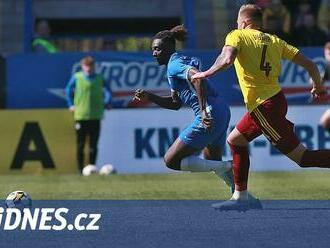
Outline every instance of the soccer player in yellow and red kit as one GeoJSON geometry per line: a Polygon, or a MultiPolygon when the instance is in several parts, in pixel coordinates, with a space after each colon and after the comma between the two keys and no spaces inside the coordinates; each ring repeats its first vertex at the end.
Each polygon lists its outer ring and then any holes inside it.
{"type": "Polygon", "coordinates": [[[281,71],[281,59],[287,59],[305,68],[308,72],[313,82],[311,93],[314,98],[319,98],[327,93],[321,82],[320,74],[315,64],[301,53],[297,48],[290,45],[276,36],[261,31],[262,25],[262,11],[257,5],[247,4],[240,8],[237,20],[238,28],[227,35],[224,47],[215,62],[208,70],[193,75],[192,79],[201,79],[212,75],[219,71],[226,69],[234,63],[239,83],[248,112],[244,115],[230,134],[227,139],[233,155],[233,168],[235,187],[235,191],[231,199],[223,203],[214,204],[214,207],[220,210],[240,210],[255,208],[253,202],[249,201],[247,189],[248,175],[250,163],[247,145],[254,139],[262,134],[280,151],[302,167],[313,167],[330,168],[330,150],[308,150],[299,140],[294,132],[294,124],[286,119],[287,109],[287,102],[278,82],[278,78],[281,71]]]}

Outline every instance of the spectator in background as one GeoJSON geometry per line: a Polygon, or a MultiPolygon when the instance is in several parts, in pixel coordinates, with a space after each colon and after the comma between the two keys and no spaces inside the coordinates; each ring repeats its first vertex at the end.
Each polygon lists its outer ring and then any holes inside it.
{"type": "Polygon", "coordinates": [[[264,27],[266,33],[272,34],[278,36],[278,37],[287,41],[290,42],[292,41],[292,38],[290,34],[283,31],[281,24],[282,26],[282,24],[280,20],[278,18],[274,17],[270,17],[267,22],[267,26],[264,27]]]}
{"type": "MultiPolygon", "coordinates": [[[[322,77],[322,81],[324,85],[326,81],[330,81],[330,42],[327,42],[324,47],[324,56],[326,61],[326,65],[324,73],[322,77]]],[[[329,132],[330,132],[330,109],[329,109],[321,116],[320,120],[320,124],[323,128],[329,132]]]]}
{"type": "Polygon", "coordinates": [[[89,56],[83,58],[80,62],[82,70],[73,75],[67,85],[65,90],[69,109],[74,113],[75,126],[77,137],[77,156],[78,166],[81,172],[84,166],[84,148],[87,136],[89,139],[89,163],[94,165],[97,157],[97,148],[100,130],[100,121],[103,116],[104,108],[110,109],[111,97],[111,93],[110,89],[106,84],[103,78],[100,74],[95,73],[95,63],[93,58],[89,56]]]}
{"type": "Polygon", "coordinates": [[[326,62],[326,67],[323,75],[322,78],[323,83],[327,81],[330,81],[330,41],[329,41],[325,43],[324,48],[324,55],[326,62]]]}
{"type": "Polygon", "coordinates": [[[326,33],[329,38],[330,30],[330,0],[322,0],[322,2],[321,2],[318,14],[318,26],[322,31],[326,33]]]}
{"type": "Polygon", "coordinates": [[[263,26],[267,28],[269,24],[268,24],[271,19],[277,18],[281,23],[281,28],[283,32],[288,33],[290,32],[291,18],[291,16],[289,12],[285,6],[283,5],[281,0],[271,0],[270,4],[265,9],[263,13],[263,26]]]}
{"type": "Polygon", "coordinates": [[[310,2],[307,0],[301,0],[299,3],[295,13],[293,13],[294,28],[299,28],[302,26],[303,26],[305,16],[311,13],[312,13],[312,8],[310,2]]]}
{"type": "Polygon", "coordinates": [[[260,8],[265,9],[271,2],[271,0],[249,0],[245,3],[248,4],[255,4],[259,6],[260,8]]]}
{"type": "Polygon", "coordinates": [[[35,38],[32,43],[32,50],[37,53],[54,53],[58,52],[58,50],[55,45],[51,42],[49,40],[50,34],[51,32],[49,24],[46,20],[41,20],[36,24],[35,31],[35,38]]]}
{"type": "Polygon", "coordinates": [[[298,46],[323,46],[323,45],[326,41],[326,34],[321,30],[317,27],[316,22],[315,16],[311,12],[309,13],[304,15],[302,22],[302,27],[298,28],[293,32],[293,36],[295,37],[295,45],[298,46]]]}
{"type": "Polygon", "coordinates": [[[116,45],[116,41],[113,39],[105,39],[103,42],[102,46],[102,50],[105,51],[116,51],[117,49],[116,45]]]}

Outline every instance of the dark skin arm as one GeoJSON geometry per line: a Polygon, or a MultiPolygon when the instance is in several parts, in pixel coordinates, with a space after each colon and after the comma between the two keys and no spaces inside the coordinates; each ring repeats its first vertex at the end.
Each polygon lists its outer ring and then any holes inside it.
{"type": "Polygon", "coordinates": [[[133,98],[133,100],[148,100],[158,105],[163,108],[175,110],[181,109],[180,108],[182,104],[177,92],[173,91],[171,92],[171,96],[159,96],[148,91],[141,89],[137,89],[133,98]]]}
{"type": "Polygon", "coordinates": [[[206,81],[202,79],[198,79],[192,80],[192,76],[199,72],[197,69],[193,68],[188,71],[188,79],[191,83],[195,89],[198,98],[199,106],[201,113],[202,121],[205,128],[209,129],[211,128],[213,123],[213,119],[210,115],[206,110],[206,99],[207,87],[207,83],[206,81]]]}
{"type": "MultiPolygon", "coordinates": [[[[207,84],[205,80],[200,79],[196,79],[192,81],[192,76],[199,72],[196,68],[191,68],[188,72],[188,79],[195,88],[199,103],[203,125],[208,129],[212,127],[213,119],[210,115],[206,110],[206,100],[207,84]]],[[[148,100],[162,107],[167,109],[178,110],[182,104],[177,92],[173,91],[171,92],[171,96],[159,96],[147,91],[141,89],[137,89],[133,98],[135,100],[148,100]]]]}

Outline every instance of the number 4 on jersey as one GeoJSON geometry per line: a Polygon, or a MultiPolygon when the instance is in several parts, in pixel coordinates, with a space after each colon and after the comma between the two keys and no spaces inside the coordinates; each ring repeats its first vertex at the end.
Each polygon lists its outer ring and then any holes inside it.
{"type": "Polygon", "coordinates": [[[266,76],[268,77],[270,72],[272,68],[270,65],[270,63],[265,61],[266,57],[267,45],[263,45],[261,60],[260,65],[260,69],[261,71],[265,71],[266,76]]]}

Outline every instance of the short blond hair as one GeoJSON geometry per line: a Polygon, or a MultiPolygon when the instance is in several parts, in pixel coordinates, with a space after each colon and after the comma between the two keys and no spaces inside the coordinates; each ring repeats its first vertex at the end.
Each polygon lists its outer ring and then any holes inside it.
{"type": "Polygon", "coordinates": [[[94,59],[92,58],[94,57],[88,56],[85,57],[80,60],[80,64],[82,65],[93,66],[95,63],[94,59]]]}
{"type": "Polygon", "coordinates": [[[258,5],[252,4],[244,4],[246,5],[242,5],[239,10],[239,14],[237,14],[241,17],[244,17],[249,19],[254,23],[261,27],[262,27],[263,18],[262,10],[258,5]]]}

